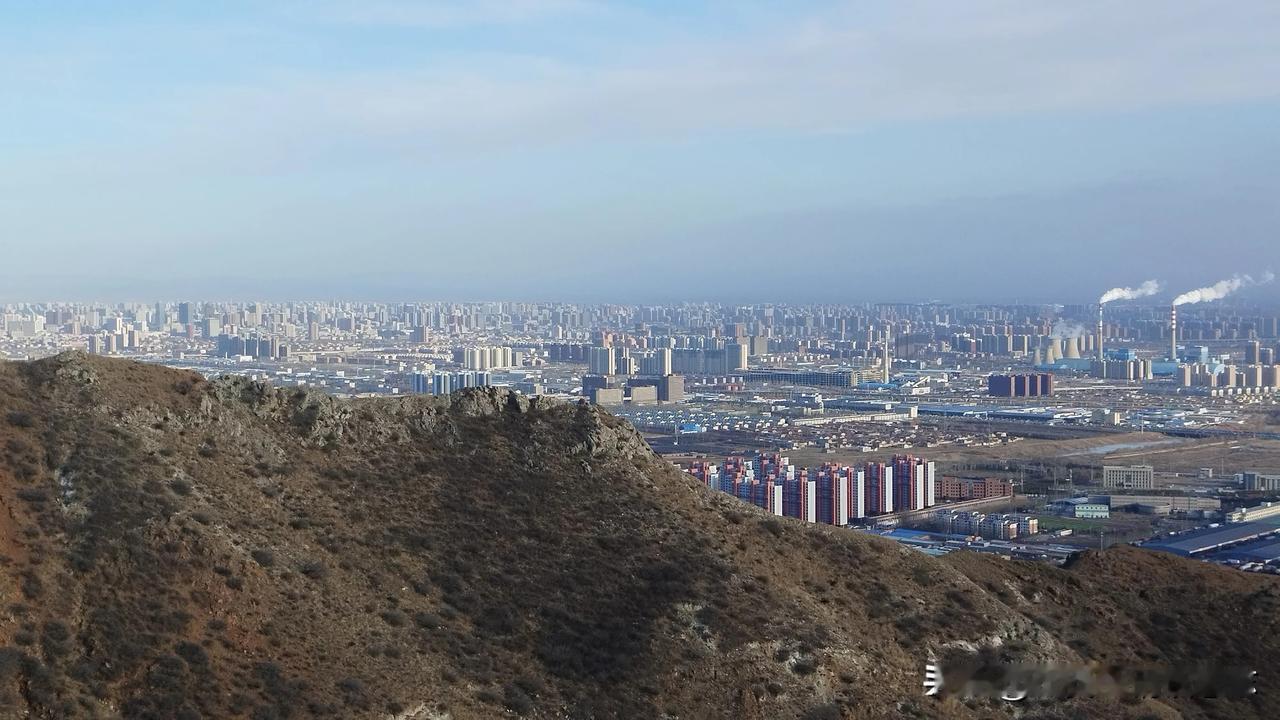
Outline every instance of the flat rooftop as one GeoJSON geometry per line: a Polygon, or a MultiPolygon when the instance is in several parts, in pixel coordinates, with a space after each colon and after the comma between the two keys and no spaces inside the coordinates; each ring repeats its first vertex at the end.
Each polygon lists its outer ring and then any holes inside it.
{"type": "Polygon", "coordinates": [[[1280,529],[1272,524],[1250,522],[1225,524],[1215,528],[1207,528],[1164,538],[1143,544],[1145,548],[1187,556],[1195,555],[1223,548],[1230,545],[1256,539],[1276,532],[1280,529]]]}
{"type": "Polygon", "coordinates": [[[1212,559],[1219,560],[1238,560],[1246,562],[1265,562],[1280,559],[1280,537],[1270,537],[1232,547],[1214,554],[1212,559]]]}

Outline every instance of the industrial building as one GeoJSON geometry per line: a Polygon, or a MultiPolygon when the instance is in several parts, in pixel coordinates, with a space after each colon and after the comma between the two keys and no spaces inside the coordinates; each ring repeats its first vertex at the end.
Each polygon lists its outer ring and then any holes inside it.
{"type": "Polygon", "coordinates": [[[1232,522],[1251,522],[1280,516],[1280,502],[1267,502],[1260,505],[1246,508],[1241,508],[1233,511],[1228,514],[1227,519],[1232,522]]]}
{"type": "Polygon", "coordinates": [[[590,400],[593,404],[606,406],[615,405],[622,405],[625,400],[625,390],[621,387],[593,387],[589,393],[590,400]]]}
{"type": "Polygon", "coordinates": [[[627,400],[637,405],[662,403],[683,402],[685,398],[684,389],[684,378],[680,375],[670,375],[658,377],[636,377],[624,378],[620,376],[586,375],[582,379],[582,394],[595,404],[606,405],[618,405],[627,400]]]}
{"type": "Polygon", "coordinates": [[[1154,489],[1154,468],[1149,465],[1136,465],[1132,466],[1103,466],[1101,485],[1106,488],[1147,490],[1154,489]]]}
{"type": "Polygon", "coordinates": [[[1172,496],[1150,495],[1114,494],[1110,495],[1090,496],[1091,500],[1108,504],[1112,510],[1129,510],[1143,513],[1143,506],[1149,508],[1164,507],[1168,510],[1151,510],[1150,512],[1161,514],[1172,512],[1204,515],[1218,512],[1221,507],[1221,501],[1215,497],[1183,495],[1172,496]]]}
{"type": "Polygon", "coordinates": [[[658,389],[656,385],[629,385],[627,389],[629,401],[634,405],[656,405],[658,402],[658,389]]]}
{"type": "Polygon", "coordinates": [[[871,380],[875,377],[874,373],[855,370],[809,370],[774,369],[770,370],[748,370],[743,374],[748,382],[787,385],[797,385],[823,387],[852,387],[859,383],[871,380]]]}
{"type": "MultiPolygon", "coordinates": [[[[656,401],[664,403],[683,402],[685,398],[684,389],[684,377],[680,375],[666,375],[662,376],[645,376],[628,379],[626,385],[633,396],[635,395],[635,388],[652,387],[656,393],[656,401]]],[[[641,395],[645,396],[642,390],[641,395]]]]}
{"type": "Polygon", "coordinates": [[[1168,536],[1144,543],[1142,547],[1189,557],[1202,555],[1231,546],[1274,535],[1280,531],[1280,527],[1270,524],[1255,522],[1225,524],[1168,536]]]}
{"type": "Polygon", "coordinates": [[[1245,490],[1268,492],[1280,492],[1280,474],[1266,474],[1255,472],[1247,472],[1240,474],[1238,478],[1245,490]]]}
{"type": "Polygon", "coordinates": [[[899,528],[889,530],[864,529],[863,532],[894,540],[906,546],[935,557],[961,550],[1001,555],[1005,557],[1062,564],[1081,552],[1081,548],[1058,544],[1038,542],[1024,544],[1005,540],[960,538],[941,533],[899,528]]]}
{"type": "Polygon", "coordinates": [[[1232,546],[1211,555],[1209,559],[1216,561],[1259,562],[1266,563],[1280,561],[1280,538],[1269,536],[1254,541],[1232,546]]]}
{"type": "Polygon", "coordinates": [[[949,404],[922,404],[918,406],[918,413],[922,415],[932,415],[962,417],[987,417],[999,419],[1049,423],[1056,421],[1088,420],[1091,416],[1088,411],[1077,408],[1025,407],[1012,408],[995,405],[949,404]]]}

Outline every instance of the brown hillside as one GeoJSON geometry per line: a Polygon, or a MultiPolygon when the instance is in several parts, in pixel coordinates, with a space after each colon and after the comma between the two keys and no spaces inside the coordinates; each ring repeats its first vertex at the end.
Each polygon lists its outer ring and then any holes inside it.
{"type": "Polygon", "coordinates": [[[33,363],[0,363],[0,590],[0,717],[81,718],[575,718],[1276,718],[1275,637],[1279,588],[1272,580],[1127,548],[1086,556],[1067,570],[969,555],[937,561],[877,538],[775,518],[704,488],[657,460],[628,425],[594,408],[544,402],[493,390],[470,391],[445,400],[426,397],[351,401],[232,379],[207,382],[192,373],[71,353],[33,363]],[[959,648],[985,649],[1013,659],[1169,663],[1211,658],[1260,668],[1260,693],[1251,699],[1015,704],[924,698],[921,689],[923,659],[959,648]]]}

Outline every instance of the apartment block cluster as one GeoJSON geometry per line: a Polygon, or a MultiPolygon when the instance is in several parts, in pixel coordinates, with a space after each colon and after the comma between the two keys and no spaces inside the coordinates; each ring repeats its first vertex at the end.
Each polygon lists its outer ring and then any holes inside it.
{"type": "Polygon", "coordinates": [[[873,516],[932,507],[937,504],[937,487],[934,463],[908,455],[895,456],[890,463],[872,462],[857,467],[827,463],[817,468],[798,468],[786,457],[776,453],[762,453],[753,457],[730,456],[720,465],[704,462],[693,462],[688,472],[713,489],[730,494],[776,515],[801,519],[807,522],[845,526],[873,516]]]}
{"type": "Polygon", "coordinates": [[[411,390],[416,393],[439,395],[447,395],[464,388],[481,387],[492,384],[490,372],[484,371],[462,371],[456,372],[439,371],[435,372],[414,372],[411,377],[411,390]]]}
{"type": "Polygon", "coordinates": [[[247,357],[263,359],[282,360],[289,359],[290,346],[276,337],[259,337],[255,335],[242,336],[225,332],[216,336],[215,354],[219,357],[230,358],[247,357]]]}
{"type": "Polygon", "coordinates": [[[525,359],[524,353],[510,347],[502,346],[495,347],[488,346],[484,347],[475,347],[457,348],[453,350],[453,361],[467,370],[473,370],[477,371],[488,370],[505,369],[523,366],[525,359]]]}
{"type": "Polygon", "coordinates": [[[614,346],[615,337],[605,332],[599,339],[602,344],[588,348],[586,354],[589,374],[583,377],[583,392],[593,403],[601,405],[620,405],[629,401],[633,406],[684,401],[684,375],[675,371],[674,360],[678,351],[668,347],[657,347],[638,349],[620,345],[614,346]]]}
{"type": "Polygon", "coordinates": [[[748,361],[746,345],[730,343],[721,349],[673,348],[657,348],[638,350],[626,347],[594,346],[588,349],[587,358],[589,373],[601,375],[666,375],[675,373],[700,375],[733,373],[746,369],[748,361]]]}
{"type": "Polygon", "coordinates": [[[939,510],[932,515],[933,526],[940,531],[955,535],[978,536],[989,539],[1007,540],[1039,533],[1038,519],[1032,516],[1017,514],[987,514],[976,512],[945,510],[939,510]]]}
{"type": "Polygon", "coordinates": [[[1091,363],[1090,370],[1091,375],[1096,378],[1125,381],[1146,381],[1154,379],[1154,366],[1151,360],[1138,358],[1111,357],[1103,360],[1096,360],[1091,363]]]}
{"type": "Polygon", "coordinates": [[[1233,365],[1218,366],[1204,363],[1178,365],[1177,376],[1180,385],[1185,388],[1228,389],[1249,390],[1257,392],[1274,392],[1280,389],[1280,365],[1251,364],[1238,367],[1233,365]]]}
{"type": "Polygon", "coordinates": [[[1054,391],[1054,376],[1050,373],[1028,373],[1024,374],[993,374],[988,377],[988,395],[995,397],[1031,397],[1052,396],[1054,391]]]}
{"type": "Polygon", "coordinates": [[[130,329],[117,332],[109,332],[90,335],[87,341],[87,351],[94,354],[114,354],[138,348],[141,340],[145,337],[145,330],[130,328],[130,329]]]}

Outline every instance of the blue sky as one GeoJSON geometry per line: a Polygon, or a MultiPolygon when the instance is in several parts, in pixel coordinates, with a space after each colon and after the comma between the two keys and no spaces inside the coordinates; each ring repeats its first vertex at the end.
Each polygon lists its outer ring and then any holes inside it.
{"type": "MultiPolygon", "coordinates": [[[[0,300],[60,298],[285,297],[798,300],[1090,300],[1107,287],[1161,277],[1173,291],[1279,263],[1280,4],[1272,2],[918,2],[599,2],[592,0],[437,2],[314,0],[307,2],[7,3],[0,11],[0,236],[4,239],[0,300]]],[[[1248,291],[1261,300],[1275,287],[1248,291]]]]}

